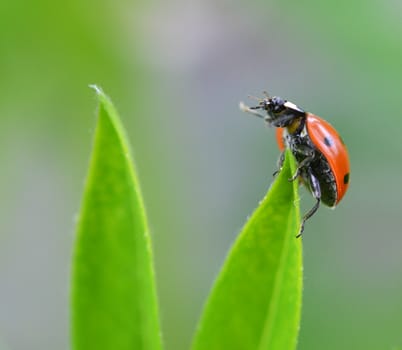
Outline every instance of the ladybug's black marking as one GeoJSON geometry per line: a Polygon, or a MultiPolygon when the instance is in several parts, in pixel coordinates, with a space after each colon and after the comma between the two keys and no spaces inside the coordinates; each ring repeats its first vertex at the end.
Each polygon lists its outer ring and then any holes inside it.
{"type": "Polygon", "coordinates": [[[324,142],[326,146],[331,147],[333,143],[331,138],[327,137],[324,137],[324,142]]]}
{"type": "Polygon", "coordinates": [[[350,174],[348,173],[344,175],[344,177],[343,181],[345,185],[349,183],[349,180],[350,174]]]}

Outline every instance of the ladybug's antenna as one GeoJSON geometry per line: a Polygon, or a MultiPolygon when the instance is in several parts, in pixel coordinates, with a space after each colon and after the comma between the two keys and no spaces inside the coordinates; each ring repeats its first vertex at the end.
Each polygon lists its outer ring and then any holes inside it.
{"type": "Polygon", "coordinates": [[[261,99],[261,98],[251,95],[246,96],[251,99],[255,100],[259,102],[260,102],[264,99],[261,99]]]}
{"type": "MultiPolygon", "coordinates": [[[[247,112],[265,120],[265,116],[256,111],[257,109],[261,109],[262,107],[260,106],[250,107],[246,105],[242,102],[240,102],[239,107],[243,112],[247,112]]],[[[261,102],[261,99],[257,99],[260,100],[261,102]]]]}

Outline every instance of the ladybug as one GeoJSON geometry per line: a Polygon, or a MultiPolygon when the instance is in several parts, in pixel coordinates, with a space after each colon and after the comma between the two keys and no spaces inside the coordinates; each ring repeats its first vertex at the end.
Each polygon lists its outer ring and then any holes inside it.
{"type": "Polygon", "coordinates": [[[276,137],[279,148],[282,152],[279,161],[279,169],[274,174],[278,173],[282,167],[284,159],[284,152],[286,148],[290,149],[296,160],[297,169],[289,181],[300,179],[316,200],[315,205],[303,216],[298,235],[295,237],[300,237],[304,229],[305,222],[316,213],[321,203],[333,209],[341,200],[348,189],[350,178],[350,167],[347,149],[342,139],[334,128],[327,122],[314,114],[305,111],[293,103],[276,96],[271,97],[264,91],[265,98],[258,99],[259,103],[256,107],[249,107],[241,103],[241,109],[252,114],[264,119],[268,125],[276,127],[276,137]],[[260,114],[258,110],[266,110],[266,115],[260,114]]]}

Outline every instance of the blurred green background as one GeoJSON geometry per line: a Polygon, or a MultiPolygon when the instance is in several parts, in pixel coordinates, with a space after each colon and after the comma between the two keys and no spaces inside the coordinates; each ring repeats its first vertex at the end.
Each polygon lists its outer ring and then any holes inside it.
{"type": "MultiPolygon", "coordinates": [[[[1,161],[0,204],[0,342],[6,350],[69,349],[69,267],[76,215],[79,208],[95,124],[96,99],[87,84],[97,83],[110,95],[120,112],[131,139],[152,229],[160,306],[166,349],[187,349],[204,301],[231,243],[270,185],[278,154],[272,130],[265,127],[261,121],[239,111],[238,103],[250,94],[260,96],[263,90],[284,97],[330,121],[339,131],[349,147],[352,169],[350,190],[336,211],[323,209],[307,224],[304,239],[305,276],[304,299],[299,349],[394,349],[402,347],[402,237],[401,233],[402,113],[402,5],[396,1],[211,1],[154,1],[148,2],[75,0],[66,2],[3,0],[0,4],[0,157],[1,161]]],[[[310,196],[302,190],[302,205],[306,210],[312,203],[310,196]]]]}

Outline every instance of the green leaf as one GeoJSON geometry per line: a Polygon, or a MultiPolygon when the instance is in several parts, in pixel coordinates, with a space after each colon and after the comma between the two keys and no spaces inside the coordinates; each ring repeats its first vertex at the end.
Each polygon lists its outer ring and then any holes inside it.
{"type": "Polygon", "coordinates": [[[295,171],[294,157],[288,151],[283,168],[264,199],[246,224],[228,255],[222,270],[215,283],[204,310],[193,344],[193,350],[237,349],[280,350],[295,349],[299,330],[301,310],[302,282],[302,240],[296,238],[300,222],[297,181],[289,182],[288,180],[295,171]]]}
{"type": "Polygon", "coordinates": [[[150,237],[137,178],[132,162],[127,138],[117,113],[108,97],[99,89],[95,87],[99,100],[99,112],[94,144],[84,196],[78,224],[73,261],[72,294],[72,344],[74,350],[90,350],[161,349],[161,342],[159,326],[150,237]]]}

